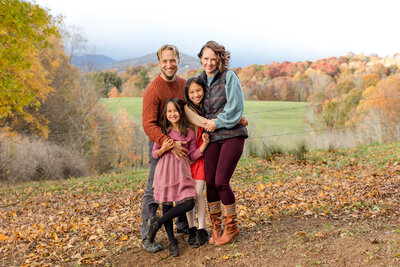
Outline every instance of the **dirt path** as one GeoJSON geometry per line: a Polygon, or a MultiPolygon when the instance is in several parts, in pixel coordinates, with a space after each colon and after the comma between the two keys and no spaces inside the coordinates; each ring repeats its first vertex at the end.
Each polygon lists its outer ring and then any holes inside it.
{"type": "MultiPolygon", "coordinates": [[[[288,216],[279,221],[274,221],[250,228],[241,228],[241,232],[234,243],[221,247],[216,247],[208,244],[203,247],[196,249],[188,246],[185,241],[186,236],[179,236],[181,256],[176,258],[168,257],[168,249],[151,255],[140,248],[129,250],[122,254],[108,260],[115,266],[244,266],[400,266],[400,221],[399,217],[389,218],[382,218],[366,221],[351,221],[340,219],[304,219],[288,216]]],[[[167,240],[164,234],[160,234],[159,241],[167,248],[167,240]]]]}

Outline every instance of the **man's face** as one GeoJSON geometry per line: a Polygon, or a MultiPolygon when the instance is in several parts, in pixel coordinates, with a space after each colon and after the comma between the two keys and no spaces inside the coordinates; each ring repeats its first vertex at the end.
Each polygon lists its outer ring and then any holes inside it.
{"type": "Polygon", "coordinates": [[[172,50],[166,49],[161,52],[160,61],[159,60],[161,71],[161,76],[164,80],[168,81],[172,81],[175,77],[175,75],[178,69],[179,60],[174,56],[174,52],[172,50]]]}

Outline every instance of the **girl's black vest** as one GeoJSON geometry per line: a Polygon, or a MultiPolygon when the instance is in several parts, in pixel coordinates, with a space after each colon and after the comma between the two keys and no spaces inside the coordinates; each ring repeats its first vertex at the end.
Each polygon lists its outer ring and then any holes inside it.
{"type": "MultiPolygon", "coordinates": [[[[208,119],[212,119],[216,118],[218,114],[222,113],[227,101],[225,90],[227,69],[222,74],[217,70],[214,75],[214,77],[209,87],[208,85],[206,73],[204,71],[200,74],[200,78],[203,80],[206,87],[204,99],[204,105],[205,117],[208,119]]],[[[247,138],[248,134],[246,127],[238,124],[232,128],[220,128],[215,130],[214,132],[210,133],[210,142],[215,142],[223,140],[234,137],[238,137],[247,138]]]]}

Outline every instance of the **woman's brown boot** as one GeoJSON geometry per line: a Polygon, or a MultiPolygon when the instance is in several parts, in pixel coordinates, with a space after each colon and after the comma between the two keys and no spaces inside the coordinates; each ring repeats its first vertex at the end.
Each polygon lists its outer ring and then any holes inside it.
{"type": "Polygon", "coordinates": [[[209,244],[214,244],[217,239],[219,239],[222,233],[222,219],[221,204],[220,200],[215,202],[209,202],[208,204],[210,216],[212,224],[212,232],[211,237],[209,240],[209,244]]]}
{"type": "Polygon", "coordinates": [[[222,205],[224,213],[225,223],[225,228],[223,234],[219,239],[215,241],[215,245],[220,246],[218,245],[223,245],[228,244],[232,241],[235,236],[239,234],[239,230],[237,224],[237,218],[236,205],[234,202],[233,204],[227,205],[222,205]]]}

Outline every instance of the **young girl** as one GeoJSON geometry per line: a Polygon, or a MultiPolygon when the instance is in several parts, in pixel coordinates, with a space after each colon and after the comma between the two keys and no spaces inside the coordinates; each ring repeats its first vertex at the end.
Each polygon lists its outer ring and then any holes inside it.
{"type": "Polygon", "coordinates": [[[196,192],[189,165],[189,159],[186,158],[179,160],[170,151],[174,145],[174,141],[185,141],[181,144],[187,149],[190,160],[195,161],[201,157],[209,142],[208,134],[202,134],[203,144],[197,149],[195,133],[192,129],[187,128],[187,121],[184,109],[185,102],[176,98],[166,100],[163,110],[161,120],[161,130],[170,137],[160,146],[155,142],[152,152],[152,156],[160,159],[156,167],[153,185],[154,189],[154,198],[156,202],[163,204],[163,215],[161,218],[155,217],[151,218],[148,234],[149,241],[153,242],[158,230],[164,225],[169,241],[169,252],[170,256],[179,256],[179,251],[177,239],[174,236],[172,219],[194,208],[196,192]],[[173,206],[174,201],[176,205],[173,206]]]}

